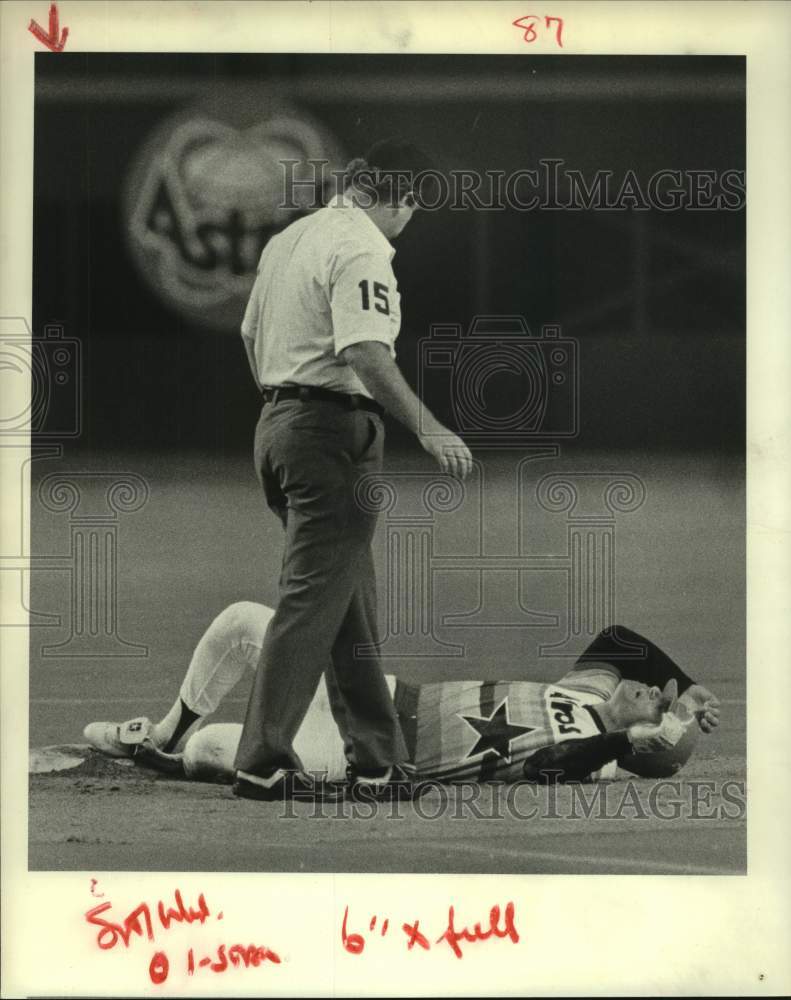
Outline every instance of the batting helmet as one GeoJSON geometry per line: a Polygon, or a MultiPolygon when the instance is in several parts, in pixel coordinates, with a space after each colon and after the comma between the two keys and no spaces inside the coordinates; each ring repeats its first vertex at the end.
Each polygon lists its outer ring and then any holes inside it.
{"type": "MultiPolygon", "coordinates": [[[[668,778],[676,774],[690,758],[699,739],[701,731],[696,719],[692,717],[684,704],[678,702],[675,689],[675,681],[672,681],[673,700],[668,709],[675,714],[683,721],[688,723],[680,740],[671,749],[646,753],[626,755],[618,760],[619,766],[640,777],[661,778],[668,778]]],[[[669,684],[665,689],[666,696],[671,687],[669,684]]]]}

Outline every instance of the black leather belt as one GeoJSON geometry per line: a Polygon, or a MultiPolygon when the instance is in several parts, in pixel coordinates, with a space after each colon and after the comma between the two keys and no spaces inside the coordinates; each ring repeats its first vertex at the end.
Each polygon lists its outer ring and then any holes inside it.
{"type": "Polygon", "coordinates": [[[274,404],[283,399],[300,399],[305,401],[314,399],[333,402],[350,410],[361,409],[375,413],[381,417],[384,417],[384,408],[375,401],[361,394],[349,394],[314,386],[285,386],[281,387],[263,387],[263,397],[265,402],[274,404]]]}

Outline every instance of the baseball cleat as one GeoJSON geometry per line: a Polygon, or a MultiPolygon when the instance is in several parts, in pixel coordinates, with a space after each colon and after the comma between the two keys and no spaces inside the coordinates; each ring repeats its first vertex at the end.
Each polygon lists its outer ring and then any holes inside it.
{"type": "Polygon", "coordinates": [[[119,758],[132,758],[136,747],[149,736],[153,727],[149,718],[141,717],[123,723],[105,722],[94,722],[87,725],[83,732],[85,739],[96,749],[108,756],[119,758]]]}
{"type": "Polygon", "coordinates": [[[153,725],[147,717],[140,717],[120,724],[111,722],[96,722],[88,724],[83,731],[84,737],[95,749],[108,756],[115,758],[128,758],[139,764],[165,773],[183,774],[183,754],[165,754],[152,740],[153,725]]]}

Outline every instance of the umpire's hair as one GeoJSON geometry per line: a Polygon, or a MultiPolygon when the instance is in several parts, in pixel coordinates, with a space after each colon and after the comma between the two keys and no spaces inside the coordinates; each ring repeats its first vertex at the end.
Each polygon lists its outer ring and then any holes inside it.
{"type": "Polygon", "coordinates": [[[397,137],[390,137],[374,144],[363,157],[354,158],[347,165],[344,175],[344,188],[353,185],[371,198],[372,204],[385,203],[394,206],[407,194],[412,193],[419,204],[420,181],[436,171],[434,161],[425,150],[413,143],[397,137]]]}

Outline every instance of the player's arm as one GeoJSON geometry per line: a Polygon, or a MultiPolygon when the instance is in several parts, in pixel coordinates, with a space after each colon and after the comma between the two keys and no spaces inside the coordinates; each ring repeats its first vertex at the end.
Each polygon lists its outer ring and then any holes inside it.
{"type": "Polygon", "coordinates": [[[574,678],[587,669],[604,667],[620,679],[629,679],[664,688],[668,682],[675,680],[681,693],[679,699],[697,719],[703,733],[711,733],[720,723],[720,702],[714,694],[691,678],[667,653],[649,639],[621,625],[611,625],[598,635],[579,658],[569,674],[560,682],[574,687],[574,678]],[[624,642],[633,645],[634,653],[627,656],[622,645],[624,642]]]}
{"type": "Polygon", "coordinates": [[[610,733],[604,733],[581,739],[571,739],[538,750],[524,762],[523,771],[526,780],[542,784],[566,781],[581,781],[608,763],[634,751],[626,731],[610,733]]]}
{"type": "Polygon", "coordinates": [[[540,783],[582,780],[611,761],[636,754],[649,754],[671,749],[680,741],[691,721],[691,717],[685,721],[668,711],[664,713],[658,723],[636,723],[625,729],[607,732],[584,738],[564,740],[538,750],[524,762],[523,771],[526,779],[540,783]]]}

